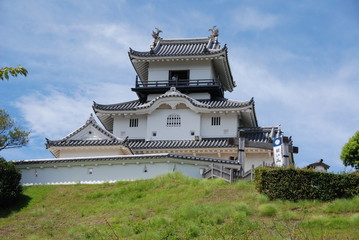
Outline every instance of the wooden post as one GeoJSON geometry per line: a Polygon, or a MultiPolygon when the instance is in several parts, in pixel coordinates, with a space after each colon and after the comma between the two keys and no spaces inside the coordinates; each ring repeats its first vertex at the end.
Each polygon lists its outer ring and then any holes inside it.
{"type": "Polygon", "coordinates": [[[252,164],[251,173],[251,181],[255,180],[254,179],[254,164],[252,164]]]}
{"type": "Polygon", "coordinates": [[[283,158],[284,162],[283,166],[285,166],[285,167],[289,165],[289,141],[288,137],[283,137],[283,158]]]}
{"type": "Polygon", "coordinates": [[[135,84],[136,88],[139,87],[138,80],[138,75],[136,75],[136,86],[135,84]]]}
{"type": "Polygon", "coordinates": [[[242,177],[245,171],[245,136],[244,131],[239,131],[239,138],[238,155],[238,160],[242,167],[242,170],[240,174],[242,177]]]}
{"type": "Polygon", "coordinates": [[[211,171],[211,178],[213,178],[214,174],[214,164],[212,164],[211,171]]]}

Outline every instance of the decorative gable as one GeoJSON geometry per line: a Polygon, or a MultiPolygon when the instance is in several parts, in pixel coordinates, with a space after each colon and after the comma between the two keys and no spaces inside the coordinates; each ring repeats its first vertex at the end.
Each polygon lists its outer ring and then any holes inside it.
{"type": "Polygon", "coordinates": [[[84,125],[79,128],[60,140],[52,140],[46,139],[46,148],[56,157],[58,157],[83,155],[85,150],[85,153],[91,156],[108,155],[125,155],[132,154],[131,149],[127,146],[126,139],[122,139],[118,138],[111,133],[99,126],[91,114],[89,118],[84,125]]]}
{"type": "Polygon", "coordinates": [[[58,140],[61,141],[82,140],[109,140],[116,141],[121,140],[109,132],[98,125],[92,114],[91,114],[89,118],[84,125],[79,128],[63,138],[64,139],[58,140]]]}

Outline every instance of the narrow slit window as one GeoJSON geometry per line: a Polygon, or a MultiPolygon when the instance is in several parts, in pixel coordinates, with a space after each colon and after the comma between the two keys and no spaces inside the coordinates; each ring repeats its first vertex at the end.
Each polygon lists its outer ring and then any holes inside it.
{"type": "Polygon", "coordinates": [[[181,125],[181,117],[179,115],[175,114],[172,114],[168,116],[167,119],[167,127],[180,127],[181,125]]]}
{"type": "Polygon", "coordinates": [[[217,126],[221,125],[221,117],[212,117],[211,121],[211,125],[213,126],[217,126]]]}
{"type": "Polygon", "coordinates": [[[136,119],[130,119],[129,126],[130,127],[138,127],[138,118],[134,118],[136,119]]]}

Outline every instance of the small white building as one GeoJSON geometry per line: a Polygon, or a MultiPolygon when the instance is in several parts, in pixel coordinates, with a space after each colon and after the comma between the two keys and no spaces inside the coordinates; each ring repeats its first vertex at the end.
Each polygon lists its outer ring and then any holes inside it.
{"type": "Polygon", "coordinates": [[[314,171],[323,172],[327,172],[327,171],[330,167],[330,166],[324,163],[322,158],[318,161],[313,163],[306,166],[305,169],[313,169],[314,171]]]}
{"type": "Polygon", "coordinates": [[[93,116],[81,127],[64,138],[56,141],[47,140],[46,148],[56,157],[52,159],[17,161],[16,165],[22,172],[22,184],[36,184],[83,183],[143,179],[150,178],[172,171],[180,171],[189,176],[198,178],[207,177],[223,177],[230,181],[240,178],[246,177],[246,173],[261,165],[274,165],[274,157],[281,167],[294,163],[293,154],[297,152],[297,148],[292,146],[292,138],[285,137],[279,126],[267,127],[258,126],[253,98],[244,102],[225,99],[224,91],[233,91],[236,84],[232,76],[228,58],[228,50],[226,46],[222,47],[218,40],[218,31],[214,30],[212,35],[205,38],[183,39],[161,39],[158,31],[153,33],[154,40],[148,52],[140,52],[130,49],[129,57],[136,73],[135,86],[132,90],[139,96],[137,100],[107,105],[94,102],[93,110],[103,126],[98,125],[93,116]],[[274,139],[280,139],[282,144],[275,155],[273,149],[274,139]]]}

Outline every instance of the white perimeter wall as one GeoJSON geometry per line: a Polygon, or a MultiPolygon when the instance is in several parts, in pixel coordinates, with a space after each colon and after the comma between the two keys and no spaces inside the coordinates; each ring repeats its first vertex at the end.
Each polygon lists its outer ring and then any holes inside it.
{"type": "Polygon", "coordinates": [[[149,74],[148,76],[149,80],[168,80],[169,76],[169,70],[190,70],[190,79],[211,79],[215,78],[213,68],[210,60],[206,61],[200,61],[202,62],[194,61],[175,61],[153,62],[149,63],[149,74]]]}
{"type": "Polygon", "coordinates": [[[22,168],[20,169],[22,174],[21,185],[48,184],[63,184],[86,183],[100,183],[104,182],[127,181],[142,179],[150,179],[170,172],[177,171],[181,172],[187,176],[200,179],[202,176],[199,169],[207,167],[198,165],[175,163],[131,164],[108,165],[108,163],[98,163],[97,167],[94,163],[85,162],[82,167],[79,163],[75,166],[64,166],[44,165],[40,169],[40,164],[30,165],[30,169],[22,168]],[[89,174],[91,170],[93,174],[89,174]],[[145,167],[148,171],[145,172],[145,167]]]}

